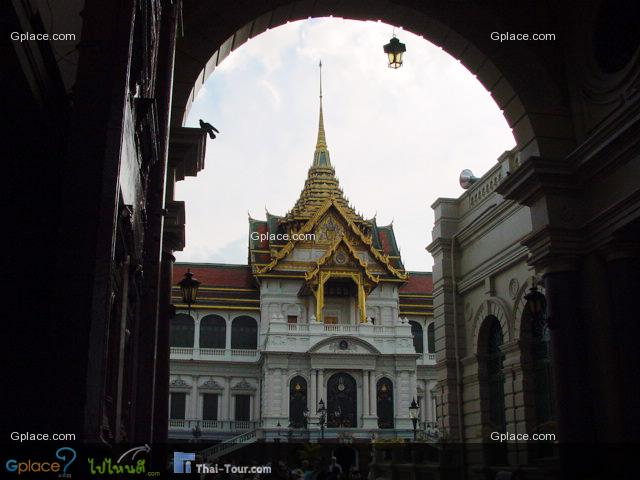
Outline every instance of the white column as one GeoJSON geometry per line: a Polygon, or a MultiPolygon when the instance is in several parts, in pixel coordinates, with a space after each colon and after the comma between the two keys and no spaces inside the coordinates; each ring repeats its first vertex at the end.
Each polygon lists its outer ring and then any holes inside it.
{"type": "Polygon", "coordinates": [[[260,420],[260,408],[261,402],[262,386],[260,381],[257,382],[257,388],[253,397],[253,420],[260,420]]]}
{"type": "Polygon", "coordinates": [[[317,408],[317,397],[316,399],[317,392],[317,388],[316,377],[317,373],[315,369],[310,369],[309,400],[308,408],[310,416],[315,416],[317,408]]]}
{"type": "Polygon", "coordinates": [[[219,398],[220,406],[220,420],[225,420],[229,419],[228,403],[229,387],[227,378],[225,378],[224,383],[224,390],[220,394],[220,400],[219,398]]]}
{"type": "Polygon", "coordinates": [[[232,401],[231,381],[231,377],[227,377],[227,410],[228,420],[233,420],[232,401]]]}
{"type": "Polygon", "coordinates": [[[227,323],[226,334],[225,347],[226,349],[230,349],[231,347],[231,328],[232,322],[229,320],[227,323]]]}
{"type": "Polygon", "coordinates": [[[377,401],[376,388],[375,371],[373,370],[369,372],[370,378],[370,414],[373,416],[377,416],[377,401]]]}
{"type": "Polygon", "coordinates": [[[281,389],[282,393],[281,408],[281,415],[286,418],[288,417],[288,408],[289,388],[287,376],[288,371],[283,369],[282,372],[282,378],[281,389]]]}
{"type": "Polygon", "coordinates": [[[280,407],[276,400],[277,396],[277,390],[280,383],[281,375],[281,369],[277,368],[273,370],[273,382],[270,386],[270,398],[271,408],[273,416],[279,416],[280,407]]]}
{"type": "Polygon", "coordinates": [[[317,396],[325,402],[325,406],[327,403],[327,401],[324,388],[324,370],[319,368],[318,373],[318,384],[317,386],[318,394],[317,396]]]}
{"type": "Polygon", "coordinates": [[[194,342],[193,346],[194,350],[199,348],[200,330],[200,316],[193,312],[194,322],[194,342]]]}
{"type": "Polygon", "coordinates": [[[369,371],[363,370],[362,375],[363,380],[362,389],[362,396],[363,400],[362,409],[362,416],[368,416],[370,411],[369,400],[370,389],[369,384],[369,371]]]}

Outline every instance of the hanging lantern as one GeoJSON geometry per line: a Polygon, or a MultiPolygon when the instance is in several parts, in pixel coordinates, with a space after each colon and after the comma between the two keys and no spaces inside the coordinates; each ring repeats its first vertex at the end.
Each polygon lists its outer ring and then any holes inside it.
{"type": "Polygon", "coordinates": [[[538,291],[535,285],[530,288],[530,292],[526,294],[524,298],[526,301],[526,307],[528,311],[532,317],[538,320],[543,318],[546,314],[546,310],[547,304],[545,296],[540,292],[538,291]]]}
{"type": "Polygon", "coordinates": [[[406,52],[406,48],[405,44],[401,43],[394,35],[388,44],[384,45],[383,49],[388,58],[388,67],[391,68],[396,69],[401,67],[403,62],[402,57],[404,52],[406,52]]]}

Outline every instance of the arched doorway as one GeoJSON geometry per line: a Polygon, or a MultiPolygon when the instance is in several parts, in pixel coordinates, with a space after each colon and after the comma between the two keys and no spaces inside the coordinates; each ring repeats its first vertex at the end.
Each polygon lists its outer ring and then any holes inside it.
{"type": "MultiPolygon", "coordinates": [[[[487,432],[506,432],[505,402],[504,381],[505,381],[503,369],[504,355],[501,348],[504,338],[500,322],[494,315],[489,315],[484,320],[479,332],[478,351],[482,376],[481,381],[481,389],[482,423],[487,432]]],[[[507,449],[505,443],[490,442],[485,445],[485,462],[490,465],[501,465],[506,464],[507,449]]]]}
{"type": "Polygon", "coordinates": [[[296,376],[290,381],[289,398],[289,416],[290,426],[293,428],[306,428],[306,423],[305,411],[307,408],[307,381],[301,376],[296,376]]]}
{"type": "Polygon", "coordinates": [[[382,429],[390,429],[394,428],[394,404],[393,385],[390,379],[384,377],[377,381],[376,396],[378,420],[378,427],[382,429]]]}
{"type": "Polygon", "coordinates": [[[329,428],[357,428],[357,388],[355,379],[349,374],[340,372],[335,374],[330,377],[327,383],[327,424],[329,428]]]}

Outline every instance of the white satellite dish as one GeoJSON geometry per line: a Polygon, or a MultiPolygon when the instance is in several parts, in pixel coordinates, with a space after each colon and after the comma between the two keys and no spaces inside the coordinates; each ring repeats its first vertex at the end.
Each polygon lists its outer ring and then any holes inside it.
{"type": "Polygon", "coordinates": [[[461,187],[466,190],[467,189],[474,183],[478,180],[478,177],[474,176],[474,175],[471,170],[467,169],[464,169],[461,173],[459,178],[459,182],[461,187]]]}

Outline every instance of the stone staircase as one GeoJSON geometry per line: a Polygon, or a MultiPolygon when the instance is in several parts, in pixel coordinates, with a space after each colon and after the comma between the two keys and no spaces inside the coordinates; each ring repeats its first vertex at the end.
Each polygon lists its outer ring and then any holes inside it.
{"type": "Polygon", "coordinates": [[[211,463],[220,457],[224,455],[232,452],[257,441],[258,437],[258,429],[254,429],[231,438],[204,450],[199,453],[203,463],[211,463]]]}

